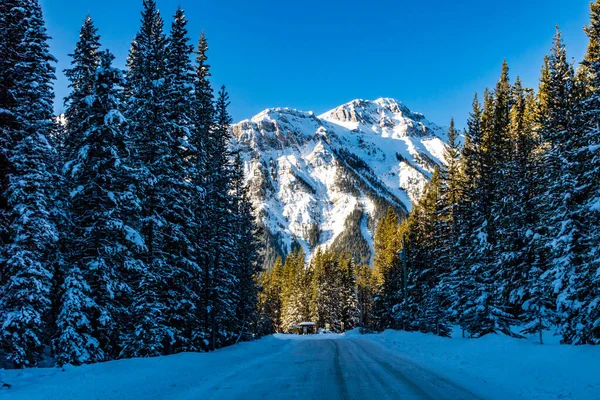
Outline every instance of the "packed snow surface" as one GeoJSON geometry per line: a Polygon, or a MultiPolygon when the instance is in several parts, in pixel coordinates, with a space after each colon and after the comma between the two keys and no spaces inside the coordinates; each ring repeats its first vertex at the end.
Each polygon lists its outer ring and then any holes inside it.
{"type": "Polygon", "coordinates": [[[255,342],[233,346],[210,353],[188,353],[155,358],[123,360],[63,369],[33,369],[0,371],[0,379],[13,384],[11,389],[0,389],[0,399],[36,399],[116,399],[279,399],[283,398],[372,399],[404,398],[415,399],[600,399],[600,348],[589,346],[564,346],[551,339],[549,344],[539,345],[533,341],[490,335],[480,339],[442,338],[429,334],[388,331],[381,334],[361,335],[354,331],[342,335],[329,334],[308,336],[274,335],[255,342]]]}

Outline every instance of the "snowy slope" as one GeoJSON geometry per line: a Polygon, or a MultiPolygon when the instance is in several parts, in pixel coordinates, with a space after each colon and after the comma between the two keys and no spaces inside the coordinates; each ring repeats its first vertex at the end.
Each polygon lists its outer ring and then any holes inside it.
{"type": "Polygon", "coordinates": [[[442,163],[445,131],[418,113],[412,112],[400,102],[386,97],[375,101],[355,100],[318,116],[312,113],[286,108],[267,109],[251,119],[233,125],[234,147],[242,152],[255,206],[271,236],[272,254],[286,255],[295,238],[309,255],[317,246],[330,246],[353,253],[357,261],[368,262],[372,248],[372,237],[377,221],[390,205],[403,215],[410,209],[411,203],[419,197],[436,164],[442,163]]]}

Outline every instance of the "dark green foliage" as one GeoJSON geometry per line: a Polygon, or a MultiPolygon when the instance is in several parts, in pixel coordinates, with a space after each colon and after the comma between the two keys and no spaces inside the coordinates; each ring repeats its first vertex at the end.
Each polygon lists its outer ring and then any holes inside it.
{"type": "Polygon", "coordinates": [[[55,126],[52,110],[53,57],[48,53],[47,36],[38,1],[11,0],[0,2],[0,303],[0,352],[3,365],[19,367],[35,365],[51,354],[58,365],[91,363],[128,356],[150,356],[214,348],[255,338],[264,332],[263,320],[257,311],[259,274],[262,261],[261,237],[248,196],[241,157],[233,161],[229,149],[228,99],[224,88],[214,103],[206,54],[208,46],[204,35],[200,38],[195,66],[190,58],[194,50],[189,43],[184,11],[177,9],[168,38],[163,32],[163,21],[153,0],[143,1],[142,24],[132,44],[125,78],[112,64],[113,55],[100,49],[99,37],[90,17],[85,18],[67,75],[72,90],[66,101],[65,125],[55,126]]]}
{"type": "Polygon", "coordinates": [[[351,255],[353,262],[357,264],[367,264],[370,262],[371,254],[371,250],[367,241],[364,237],[360,226],[365,222],[366,217],[361,208],[356,208],[346,219],[344,223],[344,231],[336,237],[331,245],[331,250],[335,252],[351,255]]]}
{"type": "Polygon", "coordinates": [[[259,330],[260,320],[257,307],[258,299],[258,289],[256,283],[259,278],[262,268],[260,233],[255,220],[253,209],[244,180],[242,160],[239,153],[235,155],[231,183],[233,193],[231,210],[234,215],[234,222],[233,227],[235,235],[234,254],[233,260],[235,260],[234,274],[236,283],[237,301],[235,312],[234,332],[240,332],[237,340],[244,339],[248,340],[253,338],[259,330]]]}
{"type": "Polygon", "coordinates": [[[53,164],[54,150],[50,142],[54,128],[52,111],[54,68],[51,63],[55,61],[49,52],[48,37],[43,20],[41,8],[37,1],[2,1],[0,8],[0,37],[2,57],[0,74],[2,103],[0,113],[5,124],[1,125],[0,140],[2,147],[2,191],[1,195],[3,207],[0,217],[3,229],[0,233],[5,241],[0,257],[1,278],[0,297],[0,324],[3,328],[0,334],[0,349],[16,367],[34,366],[41,360],[43,351],[49,340],[49,326],[52,303],[52,288],[54,273],[53,256],[59,235],[53,216],[53,189],[58,180],[57,172],[53,164]]]}
{"type": "Polygon", "coordinates": [[[568,57],[558,29],[550,54],[545,58],[537,96],[517,79],[511,86],[506,62],[494,91],[485,90],[483,105],[475,98],[468,123],[462,152],[455,143],[456,132],[452,123],[445,157],[448,164],[435,172],[423,196],[414,207],[401,233],[380,224],[380,231],[388,230],[385,235],[377,237],[375,264],[384,265],[375,299],[376,328],[396,327],[448,335],[448,322],[457,323],[463,330],[463,336],[478,337],[493,333],[517,336],[536,333],[543,343],[543,331],[556,323],[564,343],[597,344],[600,336],[598,278],[593,274],[597,266],[599,242],[596,228],[598,221],[598,171],[596,150],[600,147],[598,124],[600,53],[600,1],[592,4],[591,25],[585,29],[591,40],[584,60],[576,75],[568,57]],[[389,238],[402,237],[402,244],[389,238]]]}
{"type": "MultiPolygon", "coordinates": [[[[264,246],[263,251],[264,269],[270,270],[275,264],[277,258],[284,258],[288,252],[285,248],[285,244],[283,243],[283,239],[281,234],[277,235],[273,234],[269,229],[263,226],[261,228],[263,239],[263,244],[264,246]]],[[[259,220],[261,217],[259,214],[259,220]]]]}
{"type": "Polygon", "coordinates": [[[314,249],[319,242],[320,236],[320,231],[319,224],[315,222],[315,223],[310,224],[310,226],[305,230],[304,235],[306,237],[310,247],[314,249]]]}
{"type": "MultiPolygon", "coordinates": [[[[301,322],[308,321],[315,322],[319,328],[329,327],[332,331],[341,332],[358,326],[360,319],[357,276],[357,270],[351,259],[333,251],[317,249],[309,264],[305,265],[305,254],[300,247],[295,246],[282,267],[281,259],[278,258],[272,270],[263,272],[260,279],[262,289],[259,298],[259,311],[265,314],[275,332],[289,332],[301,322]]],[[[370,310],[369,305],[364,304],[364,310],[370,310]]],[[[365,303],[370,301],[363,297],[365,303]]],[[[363,295],[370,293],[365,291],[363,295]]]]}
{"type": "Polygon", "coordinates": [[[284,270],[282,259],[278,257],[275,262],[272,269],[263,271],[260,276],[259,281],[260,287],[258,307],[260,314],[267,317],[269,324],[264,330],[265,333],[269,333],[280,332],[282,328],[282,297],[284,270]]]}

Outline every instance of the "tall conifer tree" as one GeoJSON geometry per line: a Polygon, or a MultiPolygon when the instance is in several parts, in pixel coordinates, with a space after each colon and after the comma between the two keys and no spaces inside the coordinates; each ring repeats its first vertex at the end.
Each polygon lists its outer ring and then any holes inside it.
{"type": "Polygon", "coordinates": [[[168,92],[165,57],[167,40],[163,32],[163,20],[158,11],[154,0],[144,0],[142,13],[141,26],[133,41],[128,58],[125,90],[126,106],[125,115],[129,122],[132,154],[137,163],[135,181],[141,203],[141,217],[140,230],[146,247],[142,257],[144,269],[135,279],[135,289],[138,294],[133,305],[134,325],[124,342],[123,354],[129,356],[149,356],[170,353],[178,334],[168,319],[171,312],[169,308],[173,293],[169,293],[165,277],[174,275],[173,255],[165,246],[170,225],[166,219],[169,205],[165,201],[166,190],[171,189],[169,165],[163,161],[170,161],[173,144],[169,132],[170,126],[165,102],[168,92]]]}
{"type": "MultiPolygon", "coordinates": [[[[64,292],[57,324],[60,334],[53,344],[59,364],[69,363],[73,364],[88,363],[114,357],[119,354],[123,332],[131,316],[128,311],[133,294],[129,277],[133,274],[140,274],[144,268],[137,256],[144,248],[144,244],[135,226],[140,206],[133,190],[126,133],[126,122],[121,112],[122,103],[121,92],[123,81],[121,72],[112,66],[114,56],[106,51],[98,53],[98,62],[91,91],[84,109],[76,112],[86,120],[85,130],[81,132],[73,131],[69,135],[81,135],[75,142],[81,147],[73,152],[77,158],[70,160],[71,170],[69,181],[72,188],[69,214],[72,222],[73,232],[69,248],[69,255],[63,288],[64,292]]],[[[86,40],[86,35],[81,35],[81,41],[86,40]]],[[[92,22],[87,19],[84,28],[92,22]]]]}
{"type": "Polygon", "coordinates": [[[567,58],[566,50],[559,30],[557,29],[552,49],[546,59],[539,90],[540,110],[539,114],[540,136],[547,148],[543,161],[544,173],[543,178],[546,189],[543,194],[544,200],[540,206],[543,220],[549,228],[546,237],[547,246],[551,249],[550,258],[551,269],[548,278],[554,280],[553,286],[557,296],[557,308],[561,332],[565,338],[570,336],[568,320],[570,314],[572,287],[570,283],[573,270],[582,263],[581,252],[578,248],[581,244],[582,226],[577,215],[580,201],[575,192],[578,185],[578,167],[575,160],[579,139],[573,123],[574,111],[574,71],[567,58]]]}
{"type": "Polygon", "coordinates": [[[199,303],[198,287],[190,282],[196,282],[200,277],[200,269],[190,250],[193,242],[190,222],[193,216],[193,210],[189,200],[193,197],[193,190],[190,181],[190,139],[194,134],[195,125],[193,112],[194,100],[193,92],[194,80],[194,71],[191,59],[193,47],[189,42],[185,12],[179,7],[174,16],[165,51],[165,95],[164,102],[167,132],[164,143],[168,148],[161,160],[161,173],[163,179],[160,190],[164,209],[163,213],[165,224],[162,228],[164,236],[162,244],[165,262],[170,270],[167,281],[168,293],[167,299],[170,312],[169,325],[176,331],[172,351],[187,351],[196,349],[196,344],[192,340],[193,332],[198,324],[196,308],[199,303]]]}
{"type": "Polygon", "coordinates": [[[5,262],[4,281],[0,293],[0,324],[3,328],[0,334],[0,346],[17,367],[33,366],[40,360],[49,335],[49,315],[52,303],[51,297],[53,276],[52,254],[58,239],[58,232],[53,219],[52,201],[54,184],[58,179],[52,162],[54,150],[50,142],[54,126],[52,103],[53,99],[52,82],[54,78],[54,58],[49,52],[48,39],[40,5],[36,0],[3,2],[2,31],[8,34],[3,50],[7,58],[2,60],[3,102],[4,116],[9,119],[9,124],[2,127],[4,140],[8,139],[5,156],[10,168],[3,195],[7,203],[6,223],[9,243],[1,248],[5,262]]]}
{"type": "Polygon", "coordinates": [[[212,349],[229,342],[235,337],[235,333],[228,324],[235,316],[236,305],[239,300],[239,294],[235,289],[238,282],[234,267],[236,262],[235,255],[235,244],[234,219],[230,212],[231,170],[229,159],[230,153],[228,148],[230,137],[229,126],[232,122],[227,110],[229,101],[224,85],[219,92],[215,106],[215,124],[206,143],[208,151],[211,155],[206,164],[207,183],[206,188],[206,202],[208,206],[206,223],[210,232],[208,246],[208,258],[211,271],[210,292],[210,345],[212,349]]]}
{"type": "Polygon", "coordinates": [[[213,90],[209,81],[210,73],[210,67],[207,62],[208,42],[203,32],[198,43],[195,68],[193,113],[194,121],[194,129],[189,141],[190,147],[190,181],[192,185],[192,202],[193,218],[190,227],[194,241],[192,250],[195,262],[199,265],[201,277],[198,281],[200,296],[200,301],[198,311],[198,318],[202,321],[196,335],[198,340],[202,342],[206,349],[210,344],[210,333],[211,321],[210,317],[211,303],[211,279],[212,264],[210,258],[210,240],[209,209],[206,205],[208,192],[205,190],[209,187],[208,162],[209,141],[214,125],[214,119],[215,115],[213,90]]]}
{"type": "Polygon", "coordinates": [[[258,319],[256,304],[258,299],[257,284],[257,279],[261,271],[259,234],[253,211],[253,207],[246,187],[242,160],[239,152],[234,155],[232,179],[232,213],[234,217],[234,227],[235,237],[234,246],[235,274],[237,283],[238,301],[236,308],[236,318],[237,323],[236,330],[239,331],[239,336],[249,338],[257,331],[258,319]]]}
{"type": "Polygon", "coordinates": [[[590,24],[584,28],[590,42],[574,83],[574,106],[575,114],[573,123],[576,130],[583,132],[577,143],[578,150],[574,161],[578,179],[576,195],[580,208],[577,218],[581,225],[582,235],[581,241],[582,263],[575,266],[571,280],[573,286],[569,298],[572,302],[569,317],[564,322],[565,341],[578,344],[600,344],[600,276],[596,271],[600,271],[600,235],[597,228],[600,221],[600,50],[600,2],[596,1],[591,4],[590,24]]]}

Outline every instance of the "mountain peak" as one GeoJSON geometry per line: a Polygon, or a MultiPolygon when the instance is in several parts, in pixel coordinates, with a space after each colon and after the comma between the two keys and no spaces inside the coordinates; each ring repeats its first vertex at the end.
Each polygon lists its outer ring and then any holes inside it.
{"type": "Polygon", "coordinates": [[[401,102],[395,99],[383,97],[375,100],[356,99],[341,105],[321,115],[320,117],[324,117],[338,110],[360,110],[360,111],[372,114],[380,114],[386,112],[397,114],[412,114],[410,110],[401,102]]]}
{"type": "Polygon", "coordinates": [[[315,117],[312,111],[305,112],[293,108],[283,107],[278,107],[276,108],[267,108],[251,118],[251,121],[256,122],[266,119],[272,120],[276,120],[288,116],[299,118],[309,118],[311,119],[315,117]]]}
{"type": "Polygon", "coordinates": [[[395,99],[385,97],[371,100],[356,99],[335,108],[319,116],[320,119],[354,130],[377,133],[383,136],[401,137],[412,136],[418,137],[431,136],[443,136],[443,129],[427,120],[422,113],[413,112],[401,102],[395,99]]]}
{"type": "Polygon", "coordinates": [[[420,114],[412,112],[402,103],[392,98],[381,98],[374,100],[357,99],[342,105],[320,116],[290,108],[269,108],[253,117],[231,126],[235,141],[234,146],[242,153],[251,199],[267,235],[268,264],[272,264],[277,255],[284,257],[297,242],[310,254],[322,245],[351,255],[357,263],[367,263],[373,253],[373,236],[379,219],[391,206],[401,215],[405,215],[411,204],[418,199],[435,166],[443,163],[444,142],[438,126],[428,121],[420,114]]]}

